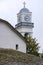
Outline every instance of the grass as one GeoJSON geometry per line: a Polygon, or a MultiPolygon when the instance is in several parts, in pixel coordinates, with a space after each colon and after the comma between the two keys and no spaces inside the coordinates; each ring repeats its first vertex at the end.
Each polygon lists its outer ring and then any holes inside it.
{"type": "Polygon", "coordinates": [[[22,53],[21,52],[10,49],[0,49],[0,62],[2,63],[15,62],[16,61],[17,62],[21,62],[30,63],[28,62],[32,63],[36,63],[38,60],[38,62],[42,62],[43,60],[42,58],[38,57],[37,57],[33,55],[22,53]]]}

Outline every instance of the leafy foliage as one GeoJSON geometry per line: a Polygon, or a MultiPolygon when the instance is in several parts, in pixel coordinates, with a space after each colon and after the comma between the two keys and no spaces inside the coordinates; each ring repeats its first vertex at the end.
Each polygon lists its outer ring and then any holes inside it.
{"type": "Polygon", "coordinates": [[[25,38],[27,42],[27,53],[32,54],[38,56],[39,56],[39,52],[38,54],[39,48],[39,43],[36,42],[38,41],[34,38],[30,37],[25,37],[25,38]]]}

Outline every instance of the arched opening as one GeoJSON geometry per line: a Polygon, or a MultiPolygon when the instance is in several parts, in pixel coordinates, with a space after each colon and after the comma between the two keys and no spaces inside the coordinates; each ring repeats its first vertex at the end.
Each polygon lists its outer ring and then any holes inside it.
{"type": "Polygon", "coordinates": [[[26,33],[25,32],[24,37],[28,37],[28,33],[26,33]]]}
{"type": "Polygon", "coordinates": [[[16,50],[18,50],[18,44],[16,44],[16,50]]]}

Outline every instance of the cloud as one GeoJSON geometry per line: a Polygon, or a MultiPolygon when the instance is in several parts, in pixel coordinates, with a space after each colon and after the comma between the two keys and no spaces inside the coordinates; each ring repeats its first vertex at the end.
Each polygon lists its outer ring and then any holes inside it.
{"type": "Polygon", "coordinates": [[[0,2],[6,1],[4,0],[0,0],[0,2]]]}

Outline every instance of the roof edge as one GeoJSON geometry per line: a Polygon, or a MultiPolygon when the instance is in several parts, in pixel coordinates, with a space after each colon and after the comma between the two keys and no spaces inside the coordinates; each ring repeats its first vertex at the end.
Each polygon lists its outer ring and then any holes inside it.
{"type": "Polygon", "coordinates": [[[23,36],[12,26],[9,22],[0,18],[0,22],[3,22],[7,24],[11,29],[12,30],[22,39],[26,44],[27,42],[23,36]]]}

